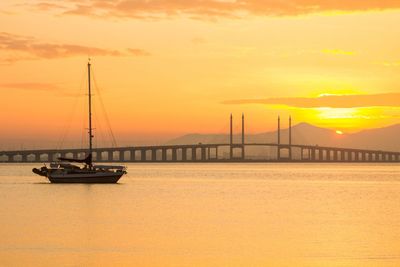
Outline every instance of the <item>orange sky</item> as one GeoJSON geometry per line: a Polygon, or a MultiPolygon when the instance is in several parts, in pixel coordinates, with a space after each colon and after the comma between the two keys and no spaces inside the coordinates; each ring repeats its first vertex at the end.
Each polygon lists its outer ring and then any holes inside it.
{"type": "MultiPolygon", "coordinates": [[[[48,140],[59,140],[70,124],[68,134],[77,144],[85,122],[82,116],[85,100],[84,76],[88,55],[92,58],[94,73],[116,138],[124,143],[155,143],[186,133],[220,133],[228,131],[228,119],[231,111],[236,118],[235,127],[239,129],[240,113],[245,112],[247,121],[247,132],[254,133],[275,129],[276,117],[279,113],[283,119],[291,114],[295,122],[305,122],[345,132],[350,132],[398,123],[400,112],[400,4],[398,0],[335,1],[331,0],[240,0],[170,1],[154,0],[30,1],[0,1],[0,121],[2,130],[0,134],[0,148],[49,146],[48,140]]],[[[98,111],[97,138],[106,127],[98,111]]],[[[94,95],[97,111],[100,110],[98,95],[94,95]]]]}

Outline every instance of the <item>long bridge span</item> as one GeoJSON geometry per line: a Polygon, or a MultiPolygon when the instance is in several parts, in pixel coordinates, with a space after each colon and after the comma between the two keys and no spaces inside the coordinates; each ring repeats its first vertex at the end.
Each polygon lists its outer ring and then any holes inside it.
{"type": "MultiPolygon", "coordinates": [[[[244,117],[242,114],[242,122],[241,143],[233,143],[232,115],[230,119],[230,140],[226,143],[220,143],[169,145],[145,146],[138,146],[93,148],[93,160],[99,162],[200,162],[382,162],[400,162],[400,152],[349,148],[312,145],[292,144],[291,121],[289,117],[289,136],[288,143],[282,143],[280,136],[280,119],[278,118],[277,143],[246,143],[244,129],[244,117]],[[270,151],[263,157],[247,155],[246,151],[250,150],[255,147],[270,151]]],[[[50,162],[55,160],[59,157],[84,158],[88,149],[40,149],[38,150],[26,150],[0,151],[0,162],[12,163],[23,162],[50,162]]]]}
{"type": "MultiPolygon", "coordinates": [[[[400,162],[400,153],[388,151],[356,149],[348,148],[330,147],[292,144],[260,143],[230,144],[221,143],[219,144],[202,144],[180,145],[144,146],[104,148],[93,148],[93,155],[94,161],[101,162],[264,162],[339,162],[400,162]],[[273,148],[277,151],[286,150],[292,152],[284,156],[280,152],[281,156],[261,158],[253,157],[248,157],[242,152],[251,147],[268,147],[273,148]],[[233,150],[232,157],[227,151],[233,150]],[[233,152],[238,149],[239,154],[233,152]],[[294,150],[299,153],[293,153],[294,150]]],[[[41,150],[32,150],[0,151],[0,162],[48,162],[53,161],[60,157],[84,158],[87,151],[86,149],[45,149],[41,150]]]]}

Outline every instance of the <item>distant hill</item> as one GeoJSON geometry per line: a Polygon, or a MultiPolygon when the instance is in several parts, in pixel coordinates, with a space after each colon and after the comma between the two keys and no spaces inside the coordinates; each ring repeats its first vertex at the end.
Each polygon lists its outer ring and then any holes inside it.
{"type": "Polygon", "coordinates": [[[357,148],[361,148],[376,149],[392,151],[400,151],[400,124],[396,124],[387,127],[374,129],[366,130],[346,136],[342,141],[343,146],[349,146],[357,148]]]}
{"type": "MultiPolygon", "coordinates": [[[[301,123],[292,127],[292,144],[308,144],[313,145],[371,149],[377,150],[400,151],[400,124],[393,125],[388,127],[365,130],[357,133],[349,134],[339,135],[333,130],[317,127],[307,123],[301,123]]],[[[229,134],[188,134],[168,141],[166,144],[177,144],[220,143],[229,143],[229,134]]],[[[277,139],[277,131],[269,132],[255,134],[246,134],[246,142],[251,143],[275,143],[277,139]]],[[[288,143],[288,129],[281,129],[281,143],[288,143]]],[[[241,142],[241,133],[234,135],[234,142],[238,143],[241,142]]]]}

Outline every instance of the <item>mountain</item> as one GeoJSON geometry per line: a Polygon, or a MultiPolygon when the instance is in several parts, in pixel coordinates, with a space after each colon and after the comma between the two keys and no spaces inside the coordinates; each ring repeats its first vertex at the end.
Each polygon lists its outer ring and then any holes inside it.
{"type": "MultiPolygon", "coordinates": [[[[400,133],[400,124],[393,125],[388,127],[365,130],[351,134],[338,135],[334,130],[322,128],[306,123],[301,123],[292,127],[292,144],[304,144],[324,146],[341,147],[394,151],[400,151],[400,143],[398,140],[400,133]]],[[[175,144],[187,144],[210,143],[229,143],[229,134],[189,134],[170,140],[166,144],[172,145],[175,144]]],[[[277,131],[273,131],[256,134],[246,134],[246,143],[277,143],[277,131]]],[[[281,143],[288,143],[288,129],[281,129],[281,143]]],[[[241,143],[241,134],[234,134],[234,143],[241,143]]]]}
{"type": "Polygon", "coordinates": [[[345,147],[350,147],[372,149],[377,150],[396,151],[400,151],[400,144],[399,140],[400,132],[400,124],[396,124],[387,127],[374,129],[366,130],[356,133],[349,135],[344,139],[342,141],[342,145],[345,147]]]}

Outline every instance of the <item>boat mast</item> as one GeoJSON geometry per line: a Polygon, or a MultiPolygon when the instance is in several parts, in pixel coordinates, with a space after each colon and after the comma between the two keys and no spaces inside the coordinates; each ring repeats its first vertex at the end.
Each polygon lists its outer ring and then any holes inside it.
{"type": "MultiPolygon", "coordinates": [[[[91,68],[90,59],[89,57],[88,64],[88,96],[89,106],[88,104],[89,112],[89,133],[88,131],[89,137],[89,155],[93,154],[92,153],[92,138],[94,137],[92,133],[92,122],[91,99],[91,74],[90,72],[91,68]]],[[[93,164],[90,164],[90,168],[91,166],[93,164]]]]}

